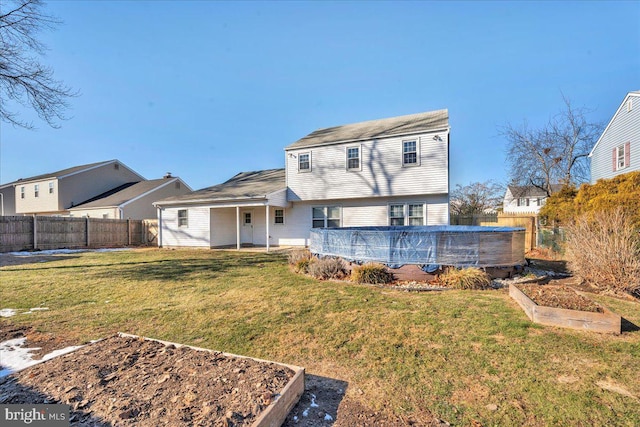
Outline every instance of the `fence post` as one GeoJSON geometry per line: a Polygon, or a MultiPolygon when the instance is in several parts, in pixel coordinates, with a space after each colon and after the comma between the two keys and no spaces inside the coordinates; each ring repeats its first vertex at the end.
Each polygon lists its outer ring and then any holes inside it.
{"type": "Polygon", "coordinates": [[[127,222],[127,236],[128,246],[131,246],[131,227],[130,220],[128,217],[127,222]]]}
{"type": "Polygon", "coordinates": [[[37,248],[37,221],[35,213],[33,216],[33,249],[36,250],[37,248]]]}
{"type": "Polygon", "coordinates": [[[85,222],[86,230],[85,236],[86,234],[86,246],[89,247],[90,245],[90,220],[88,215],[85,222]]]}

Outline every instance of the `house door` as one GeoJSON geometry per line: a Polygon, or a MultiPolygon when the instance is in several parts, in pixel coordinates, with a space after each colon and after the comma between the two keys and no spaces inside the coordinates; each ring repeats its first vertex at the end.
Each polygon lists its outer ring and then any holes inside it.
{"type": "Polygon", "coordinates": [[[252,211],[241,211],[241,228],[240,237],[241,237],[240,241],[241,245],[253,245],[253,224],[252,211]]]}

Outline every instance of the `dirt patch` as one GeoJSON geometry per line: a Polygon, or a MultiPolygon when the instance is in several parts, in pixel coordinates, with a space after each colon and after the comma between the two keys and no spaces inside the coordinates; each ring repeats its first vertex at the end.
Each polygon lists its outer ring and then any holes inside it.
{"type": "Polygon", "coordinates": [[[239,426],[250,425],[275,398],[294,375],[293,370],[274,364],[233,357],[214,352],[197,351],[186,347],[167,346],[158,342],[126,337],[114,336],[80,349],[75,352],[29,368],[0,380],[0,403],[12,404],[57,402],[72,405],[71,421],[78,426],[99,425],[125,425],[148,426],[171,425],[208,425],[239,426]]]}
{"type": "Polygon", "coordinates": [[[538,305],[542,306],[600,313],[604,312],[603,307],[591,300],[578,294],[574,290],[567,286],[561,285],[548,285],[526,284],[519,284],[517,287],[538,305]]]}
{"type": "Polygon", "coordinates": [[[33,359],[38,360],[47,354],[55,350],[79,344],[66,339],[62,338],[49,333],[41,333],[30,327],[24,326],[14,326],[3,324],[0,330],[0,342],[18,338],[26,338],[25,347],[32,348],[36,348],[31,353],[33,359]]]}

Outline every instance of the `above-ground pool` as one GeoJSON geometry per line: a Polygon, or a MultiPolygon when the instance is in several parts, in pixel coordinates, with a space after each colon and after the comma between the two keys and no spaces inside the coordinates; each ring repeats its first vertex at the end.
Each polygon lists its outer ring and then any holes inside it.
{"type": "Polygon", "coordinates": [[[426,266],[487,267],[502,267],[522,265],[525,263],[524,252],[525,228],[469,226],[388,226],[386,227],[364,227],[322,228],[312,229],[309,248],[312,253],[322,256],[334,256],[356,262],[379,262],[394,268],[407,264],[414,264],[426,266]]]}

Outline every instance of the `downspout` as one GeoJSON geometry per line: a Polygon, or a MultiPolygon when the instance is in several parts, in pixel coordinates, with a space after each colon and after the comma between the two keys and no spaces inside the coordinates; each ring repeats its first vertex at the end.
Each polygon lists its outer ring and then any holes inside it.
{"type": "Polygon", "coordinates": [[[269,206],[267,203],[266,208],[266,252],[269,252],[270,245],[269,238],[269,213],[270,213],[269,206]]]}
{"type": "Polygon", "coordinates": [[[119,219],[124,219],[123,207],[122,209],[122,207],[118,207],[119,213],[119,219]]]}
{"type": "Polygon", "coordinates": [[[162,231],[163,227],[162,220],[162,209],[159,205],[157,208],[158,224],[158,247],[162,249],[162,231]]]}

